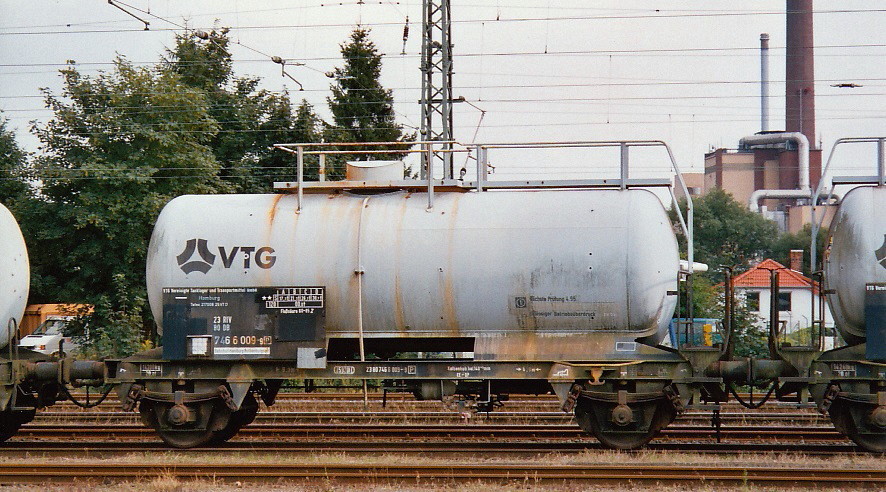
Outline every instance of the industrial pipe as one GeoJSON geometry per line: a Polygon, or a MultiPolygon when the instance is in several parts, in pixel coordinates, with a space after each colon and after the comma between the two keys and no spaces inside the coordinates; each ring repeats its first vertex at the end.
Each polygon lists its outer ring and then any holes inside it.
{"type": "Polygon", "coordinates": [[[700,273],[707,272],[709,268],[708,264],[697,262],[693,262],[690,271],[690,266],[688,260],[679,260],[679,268],[681,272],[688,273],[700,273]]]}
{"type": "Polygon", "coordinates": [[[768,33],[760,33],[760,40],[761,82],[761,131],[765,132],[769,131],[769,43],[770,38],[768,33]]]}
{"type": "Polygon", "coordinates": [[[784,132],[780,133],[761,134],[744,137],[739,142],[740,147],[749,147],[757,145],[777,144],[792,141],[796,143],[798,148],[799,174],[798,178],[799,190],[758,190],[752,193],[749,199],[749,209],[754,212],[759,212],[759,201],[766,198],[811,198],[812,194],[809,176],[809,156],[810,148],[808,140],[804,134],[797,132],[784,132]]]}
{"type": "Polygon", "coordinates": [[[748,201],[750,210],[758,214],[760,210],[759,204],[760,200],[772,198],[782,199],[797,198],[810,198],[811,192],[810,190],[758,190],[752,193],[748,201]]]}

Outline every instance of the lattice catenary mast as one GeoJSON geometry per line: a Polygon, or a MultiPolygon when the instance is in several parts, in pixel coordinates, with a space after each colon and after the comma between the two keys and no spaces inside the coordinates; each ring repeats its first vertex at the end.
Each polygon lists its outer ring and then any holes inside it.
{"type": "MultiPolygon", "coordinates": [[[[449,141],[453,140],[452,105],[452,57],[450,0],[423,0],[421,72],[423,72],[421,106],[422,110],[421,125],[421,141],[449,141]]],[[[439,169],[442,163],[444,178],[453,178],[452,152],[440,152],[433,155],[432,169],[439,169]]],[[[422,175],[424,176],[428,168],[428,155],[422,154],[422,175]]],[[[443,144],[437,149],[448,150],[452,148],[452,144],[443,144]]]]}

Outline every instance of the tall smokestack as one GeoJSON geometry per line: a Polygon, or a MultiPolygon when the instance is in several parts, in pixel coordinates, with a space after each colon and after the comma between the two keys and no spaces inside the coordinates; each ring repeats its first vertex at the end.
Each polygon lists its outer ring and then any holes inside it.
{"type": "Polygon", "coordinates": [[[769,38],[769,33],[760,33],[760,40],[761,80],[761,99],[760,103],[761,107],[761,132],[769,131],[769,38]]]}
{"type": "Polygon", "coordinates": [[[817,148],[815,126],[813,36],[813,13],[812,0],[786,0],[786,116],[785,127],[787,132],[801,132],[806,136],[812,148],[817,148]]]}

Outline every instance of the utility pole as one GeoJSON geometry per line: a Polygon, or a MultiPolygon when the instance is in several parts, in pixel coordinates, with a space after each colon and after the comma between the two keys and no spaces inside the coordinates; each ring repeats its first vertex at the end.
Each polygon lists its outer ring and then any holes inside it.
{"type": "MultiPolygon", "coordinates": [[[[452,108],[452,57],[450,0],[423,0],[421,73],[423,73],[421,106],[422,110],[420,138],[425,141],[451,141],[453,137],[452,108]]],[[[421,176],[425,178],[429,169],[438,169],[442,163],[444,178],[453,178],[454,172],[453,168],[452,143],[436,147],[445,152],[435,153],[431,156],[422,153],[421,176]]]]}

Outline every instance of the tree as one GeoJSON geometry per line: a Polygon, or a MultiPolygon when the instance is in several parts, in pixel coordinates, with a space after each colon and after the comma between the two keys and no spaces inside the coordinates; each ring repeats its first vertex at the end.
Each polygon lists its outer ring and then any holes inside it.
{"type": "Polygon", "coordinates": [[[312,106],[304,100],[294,115],[289,93],[276,94],[258,87],[259,78],[234,76],[227,27],[206,33],[177,35],[175,49],[168,51],[163,64],[181,76],[182,83],[204,92],[209,105],[209,112],[219,128],[208,144],[221,166],[220,175],[229,180],[237,193],[258,193],[271,191],[273,182],[292,178],[296,175],[295,162],[288,154],[271,148],[274,143],[319,141],[323,122],[313,111],[312,106]]]}
{"type": "MultiPolygon", "coordinates": [[[[728,193],[719,189],[715,189],[694,201],[694,261],[709,264],[709,271],[700,275],[714,281],[719,281],[719,265],[734,266],[739,272],[770,254],[773,242],[778,236],[778,229],[775,223],[758,214],[752,212],[738,202],[728,193]]],[[[676,221],[676,211],[671,210],[672,221],[676,221]]],[[[680,210],[686,210],[683,205],[680,210]]]]}
{"type": "MultiPolygon", "coordinates": [[[[790,266],[790,250],[803,250],[802,273],[808,276],[813,272],[810,269],[810,251],[812,232],[812,228],[811,224],[806,224],[802,229],[795,234],[784,234],[780,236],[773,242],[772,249],[772,258],[780,263],[784,265],[790,266]]],[[[817,255],[818,261],[822,261],[827,238],[827,229],[819,229],[817,240],[817,255]]]]}
{"type": "Polygon", "coordinates": [[[27,155],[18,144],[12,131],[7,128],[8,119],[0,118],[0,202],[9,208],[21,201],[28,195],[30,188],[23,178],[27,162],[27,155]]]}
{"type": "MultiPolygon", "coordinates": [[[[326,132],[330,142],[406,142],[414,140],[414,134],[404,134],[402,125],[397,123],[391,90],[383,88],[379,80],[381,75],[382,57],[369,37],[369,29],[357,28],[352,32],[349,42],[340,46],[345,65],[341,68],[335,68],[329,75],[336,80],[330,87],[333,96],[326,98],[333,117],[333,122],[326,132]]],[[[401,152],[393,152],[389,154],[369,154],[348,156],[352,160],[389,159],[401,158],[405,155],[401,152]]],[[[403,150],[405,146],[388,147],[394,150],[403,150]]]]}
{"type": "MultiPolygon", "coordinates": [[[[269,184],[275,181],[294,180],[297,173],[297,160],[293,155],[279,150],[270,150],[275,143],[304,143],[321,141],[325,123],[314,111],[312,106],[304,99],[293,114],[288,94],[284,93],[281,97],[269,97],[265,99],[263,112],[266,116],[258,124],[254,147],[241,158],[242,165],[239,170],[243,175],[239,182],[239,192],[250,193],[270,192],[269,184]]],[[[304,180],[318,180],[318,157],[314,155],[305,156],[304,180]]]]}
{"type": "Polygon", "coordinates": [[[693,308],[693,316],[697,318],[722,318],[723,314],[722,303],[722,293],[718,294],[718,289],[708,278],[699,276],[694,276],[692,286],[693,308]]]}
{"type": "MultiPolygon", "coordinates": [[[[742,357],[768,358],[769,354],[768,343],[768,329],[762,326],[760,317],[752,311],[744,295],[736,295],[736,301],[734,309],[735,320],[734,335],[735,356],[742,357]]],[[[722,300],[724,296],[720,295],[722,312],[722,300]]]]}
{"type": "Polygon", "coordinates": [[[44,89],[46,105],[55,115],[46,125],[34,124],[33,131],[41,141],[43,154],[35,159],[33,179],[42,181],[41,195],[29,204],[27,234],[32,245],[32,273],[35,299],[60,302],[83,302],[96,305],[90,330],[94,340],[107,342],[106,355],[125,355],[136,349],[140,331],[151,319],[147,309],[144,275],[147,247],[155,217],[170,198],[187,193],[212,193],[230,189],[218,178],[219,166],[208,144],[218,129],[203,92],[184,84],[180,75],[170,70],[134,67],[123,58],[117,58],[112,73],[102,73],[94,77],[81,75],[73,65],[61,71],[65,82],[61,98],[44,89]]]}

